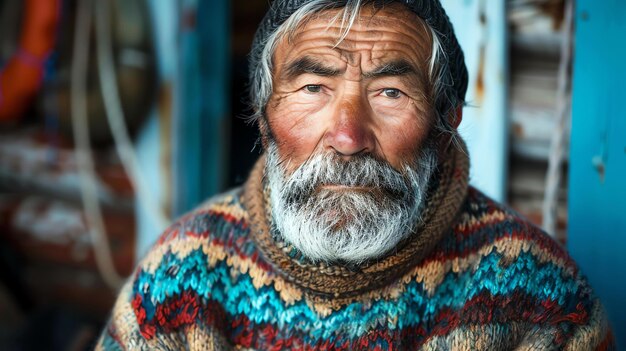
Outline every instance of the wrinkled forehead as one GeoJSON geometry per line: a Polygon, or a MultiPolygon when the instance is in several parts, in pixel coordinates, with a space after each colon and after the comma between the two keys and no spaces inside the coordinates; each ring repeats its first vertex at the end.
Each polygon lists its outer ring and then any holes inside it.
{"type": "Polygon", "coordinates": [[[432,52],[432,39],[430,31],[425,22],[402,4],[392,4],[384,7],[374,7],[374,5],[367,5],[361,8],[357,15],[352,17],[344,8],[326,10],[312,14],[305,18],[290,32],[283,36],[275,52],[274,61],[278,66],[299,59],[303,56],[312,57],[338,57],[352,65],[357,65],[365,53],[368,58],[364,65],[375,66],[399,59],[409,61],[423,79],[427,79],[428,62],[432,52]]]}

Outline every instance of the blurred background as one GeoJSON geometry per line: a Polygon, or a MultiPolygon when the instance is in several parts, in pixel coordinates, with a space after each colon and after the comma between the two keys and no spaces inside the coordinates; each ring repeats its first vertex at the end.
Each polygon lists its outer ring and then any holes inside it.
{"type": "MultiPolygon", "coordinates": [[[[244,120],[250,113],[246,105],[247,57],[254,32],[268,6],[268,0],[0,0],[0,350],[84,350],[92,348],[122,283],[168,223],[212,195],[242,183],[261,151],[256,128],[244,120]]],[[[626,2],[581,0],[442,0],[464,49],[471,80],[461,131],[468,144],[472,161],[471,182],[495,199],[508,203],[568,247],[606,306],[617,338],[626,348],[626,146],[626,70],[625,66],[626,2]]]]}

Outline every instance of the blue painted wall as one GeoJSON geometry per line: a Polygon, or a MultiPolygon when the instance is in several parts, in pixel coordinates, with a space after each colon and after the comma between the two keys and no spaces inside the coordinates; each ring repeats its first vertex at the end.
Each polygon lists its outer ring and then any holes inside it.
{"type": "MultiPolygon", "coordinates": [[[[161,144],[160,136],[162,129],[171,127],[166,123],[171,117],[161,115],[161,111],[155,105],[148,119],[136,137],[135,145],[140,168],[145,181],[153,193],[153,197],[159,201],[158,206],[163,208],[167,215],[172,215],[163,200],[169,196],[171,189],[166,172],[163,166],[168,162],[166,146],[161,144]]],[[[177,17],[178,13],[175,1],[148,0],[147,4],[152,18],[152,28],[158,67],[159,80],[161,84],[173,86],[174,82],[176,56],[170,54],[176,50],[177,17]]],[[[140,201],[136,201],[137,239],[136,238],[135,261],[141,260],[165,228],[160,223],[156,223],[154,217],[150,215],[148,209],[140,201]]]]}
{"type": "MultiPolygon", "coordinates": [[[[174,217],[188,211],[212,195],[222,190],[227,167],[229,110],[230,0],[181,0],[173,1],[147,0],[153,22],[153,28],[158,60],[160,82],[173,92],[173,117],[160,115],[163,111],[155,108],[146,124],[137,137],[137,152],[145,180],[161,202],[171,196],[172,208],[165,209],[174,217]],[[173,140],[171,144],[163,144],[163,131],[169,129],[173,140]]],[[[140,260],[165,228],[154,221],[141,203],[137,202],[137,213],[138,233],[135,258],[140,260]]]]}
{"type": "Polygon", "coordinates": [[[626,0],[578,0],[576,14],[576,41],[573,89],[573,111],[570,170],[568,247],[604,303],[612,323],[615,334],[622,349],[626,348],[626,0]]]}
{"type": "Polygon", "coordinates": [[[508,31],[506,23],[506,0],[442,0],[442,3],[454,26],[456,35],[464,52],[469,75],[469,83],[466,98],[468,105],[463,112],[463,118],[459,130],[468,147],[471,160],[470,179],[472,184],[493,198],[499,201],[506,201],[506,186],[508,143],[508,113],[507,108],[508,86],[508,31]]]}
{"type": "Polygon", "coordinates": [[[174,214],[179,215],[188,211],[224,188],[228,153],[230,66],[230,0],[181,0],[179,29],[178,74],[179,87],[176,97],[176,111],[173,123],[174,141],[174,214]]]}

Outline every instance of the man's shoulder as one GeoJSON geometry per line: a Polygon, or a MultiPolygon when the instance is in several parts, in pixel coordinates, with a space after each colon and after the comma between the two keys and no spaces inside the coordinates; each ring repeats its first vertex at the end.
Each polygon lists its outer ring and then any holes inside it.
{"type": "Polygon", "coordinates": [[[534,229],[541,230],[536,225],[532,224],[529,220],[509,206],[493,199],[478,189],[472,186],[469,186],[466,199],[461,208],[463,217],[464,215],[466,221],[470,218],[483,223],[497,223],[503,221],[514,221],[531,227],[534,229]]]}
{"type": "Polygon", "coordinates": [[[173,223],[160,237],[139,264],[130,282],[133,296],[141,301],[142,306],[148,304],[151,309],[151,302],[160,305],[170,303],[172,299],[195,299],[207,296],[213,282],[221,281],[227,275],[230,268],[228,263],[235,259],[243,260],[252,255],[253,246],[248,238],[248,216],[241,203],[241,189],[237,188],[212,197],[173,223]]]}
{"type": "MultiPolygon", "coordinates": [[[[440,261],[432,267],[440,267],[442,282],[439,286],[447,294],[453,295],[460,290],[465,291],[463,303],[475,310],[480,306],[482,312],[474,314],[482,321],[498,317],[507,322],[516,321],[531,327],[526,332],[526,339],[556,341],[555,337],[575,345],[600,344],[604,338],[609,343],[608,325],[601,305],[581,271],[562,245],[530,221],[509,207],[493,200],[475,188],[470,187],[465,201],[450,234],[439,245],[433,256],[440,261]]],[[[581,349],[578,345],[572,349],[581,349]]]]}
{"type": "Polygon", "coordinates": [[[234,217],[238,219],[243,220],[246,214],[241,201],[241,198],[243,190],[241,187],[236,187],[212,196],[204,201],[195,208],[179,218],[178,223],[185,223],[196,218],[204,216],[209,213],[216,214],[227,219],[234,217]]]}
{"type": "MultiPolygon", "coordinates": [[[[253,246],[248,239],[248,216],[241,202],[241,189],[237,188],[212,197],[181,217],[166,229],[154,245],[142,259],[127,283],[118,300],[113,319],[117,319],[116,314],[122,314],[131,312],[129,316],[136,319],[138,331],[147,342],[159,342],[155,335],[166,330],[172,330],[195,323],[201,307],[208,311],[221,311],[216,301],[224,289],[224,284],[232,284],[231,270],[245,264],[252,255],[253,246]],[[213,302],[206,303],[211,297],[213,302]]],[[[154,344],[150,349],[157,348],[154,344]]],[[[206,318],[218,318],[210,316],[206,318]]]]}
{"type": "Polygon", "coordinates": [[[470,186],[468,190],[468,194],[455,223],[455,230],[470,234],[478,234],[478,232],[485,234],[493,234],[495,240],[499,236],[506,235],[512,237],[521,237],[540,240],[548,239],[554,241],[550,236],[537,225],[508,205],[498,202],[474,187],[470,186]]]}
{"type": "Polygon", "coordinates": [[[469,277],[470,285],[474,287],[487,287],[491,294],[509,296],[515,295],[517,301],[560,301],[574,306],[581,301],[590,309],[595,302],[591,289],[576,263],[568,253],[564,246],[523,216],[511,208],[490,198],[475,188],[470,188],[465,202],[453,229],[453,233],[440,247],[450,261],[473,272],[469,277]]]}
{"type": "Polygon", "coordinates": [[[248,216],[241,202],[241,188],[236,188],[214,196],[205,201],[193,210],[182,216],[165,230],[137,267],[136,274],[151,274],[156,279],[161,276],[158,272],[163,271],[166,276],[175,276],[180,278],[179,274],[171,273],[183,268],[202,275],[204,271],[214,269],[217,263],[223,261],[230,255],[240,255],[250,250],[248,216]]]}
{"type": "Polygon", "coordinates": [[[463,256],[473,253],[484,253],[491,252],[500,256],[504,255],[509,259],[525,259],[530,256],[544,262],[549,261],[569,270],[577,270],[575,264],[562,244],[558,242],[539,227],[510,207],[494,200],[477,189],[470,187],[465,201],[453,227],[455,246],[460,250],[457,254],[463,256]]]}
{"type": "Polygon", "coordinates": [[[165,230],[156,242],[156,246],[164,245],[173,240],[197,240],[198,238],[213,239],[223,238],[227,235],[240,234],[244,234],[247,227],[248,215],[243,206],[241,200],[242,189],[237,187],[211,197],[199,205],[194,209],[183,215],[165,230]],[[236,227],[240,230],[234,231],[230,230],[236,227]]]}

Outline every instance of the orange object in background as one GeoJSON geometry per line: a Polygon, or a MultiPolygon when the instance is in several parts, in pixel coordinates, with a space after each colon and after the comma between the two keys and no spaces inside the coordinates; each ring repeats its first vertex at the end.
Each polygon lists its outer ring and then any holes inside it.
{"type": "Polygon", "coordinates": [[[0,71],[0,123],[18,119],[23,114],[42,85],[45,62],[54,47],[57,34],[57,29],[60,19],[61,0],[25,0],[24,14],[18,49],[0,71]]]}

